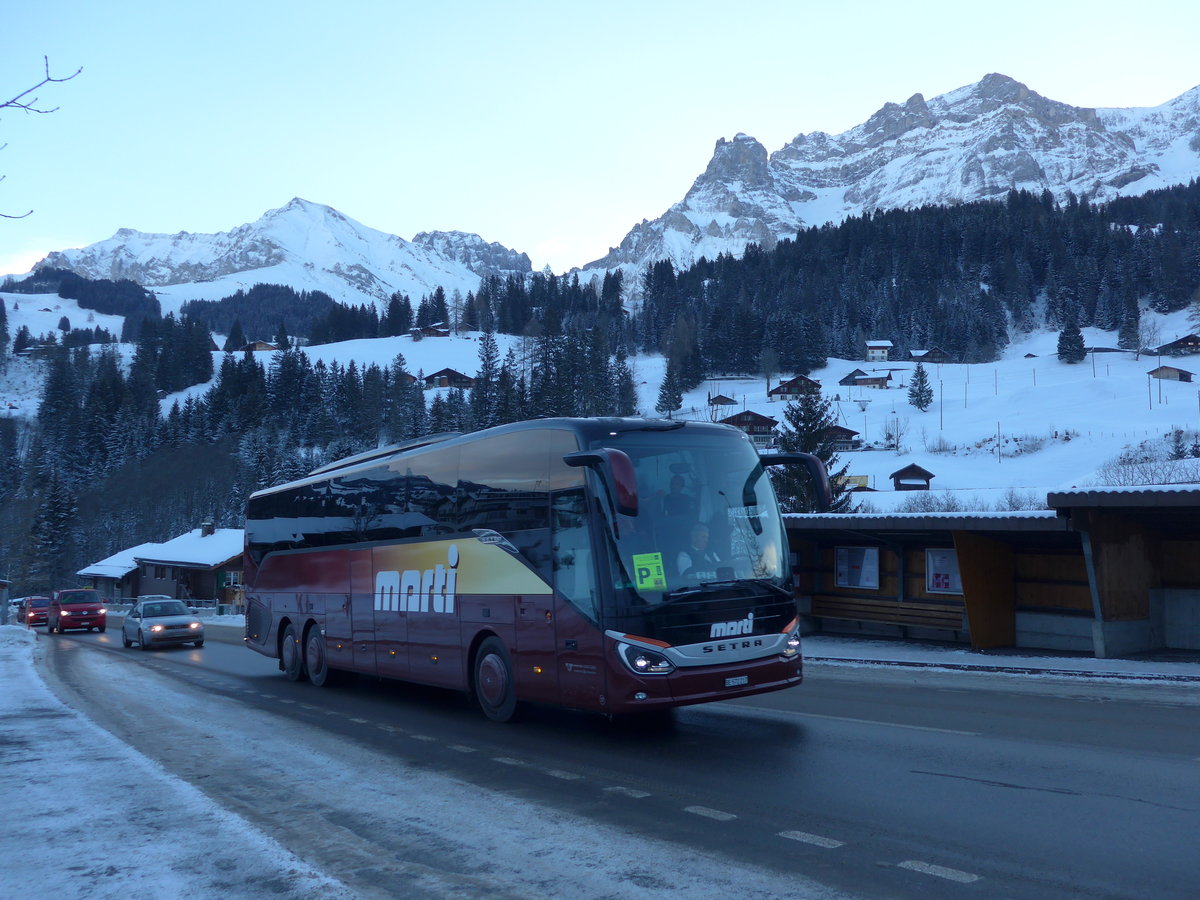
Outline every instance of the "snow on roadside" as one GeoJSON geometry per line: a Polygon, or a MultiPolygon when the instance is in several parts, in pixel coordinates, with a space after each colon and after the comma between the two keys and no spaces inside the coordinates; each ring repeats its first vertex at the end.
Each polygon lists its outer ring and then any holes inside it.
{"type": "Polygon", "coordinates": [[[239,818],[216,806],[194,787],[178,779],[58,700],[32,668],[38,634],[17,626],[0,626],[0,778],[3,784],[5,823],[0,829],[0,897],[72,897],[121,900],[133,895],[142,900],[279,897],[306,900],[315,896],[336,900],[355,896],[343,885],[315,870],[239,818]]]}

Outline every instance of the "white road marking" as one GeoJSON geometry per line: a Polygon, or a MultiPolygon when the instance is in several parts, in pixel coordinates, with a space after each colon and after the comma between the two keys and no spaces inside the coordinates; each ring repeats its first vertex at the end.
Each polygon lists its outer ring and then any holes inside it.
{"type": "Polygon", "coordinates": [[[506,757],[494,757],[493,761],[506,765],[518,767],[526,765],[523,761],[506,757]]]}
{"type": "Polygon", "coordinates": [[[477,748],[475,748],[463,745],[450,745],[450,749],[463,753],[472,753],[477,752],[477,748]]]}
{"type": "Polygon", "coordinates": [[[980,880],[980,876],[959,870],[919,861],[909,860],[899,864],[899,867],[948,880],[965,884],[972,883],[980,880]]]}
{"type": "Polygon", "coordinates": [[[422,734],[413,734],[409,736],[415,740],[426,742],[435,742],[437,738],[430,736],[422,734]]]}
{"type": "Polygon", "coordinates": [[[642,791],[621,786],[604,787],[604,791],[612,793],[621,794],[636,799],[641,799],[652,795],[648,792],[642,791]]]}
{"type": "Polygon", "coordinates": [[[800,716],[869,725],[891,727],[922,731],[965,736],[979,736],[978,732],[958,730],[891,722],[803,712],[796,714],[800,716]]]}
{"type": "Polygon", "coordinates": [[[365,719],[352,717],[349,720],[354,723],[359,724],[368,724],[370,721],[365,719]]]}
{"type": "Polygon", "coordinates": [[[734,814],[701,806],[690,806],[685,808],[685,811],[697,815],[720,821],[730,821],[738,817],[734,814]]]}
{"type": "Polygon", "coordinates": [[[785,831],[779,833],[779,836],[787,839],[801,842],[829,849],[834,849],[843,846],[844,842],[809,833],[797,831],[785,831]]]}
{"type": "Polygon", "coordinates": [[[579,774],[562,770],[551,769],[545,770],[548,775],[557,779],[570,781],[583,779],[581,778],[585,777],[579,774]]]}

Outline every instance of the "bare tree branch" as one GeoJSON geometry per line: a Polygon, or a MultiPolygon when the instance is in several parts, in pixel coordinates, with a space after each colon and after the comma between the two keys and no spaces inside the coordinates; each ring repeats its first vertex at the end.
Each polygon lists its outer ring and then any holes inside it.
{"type": "MultiPolygon", "coordinates": [[[[40,99],[32,94],[48,84],[56,84],[70,81],[82,72],[82,66],[66,77],[55,77],[51,75],[48,58],[44,56],[44,76],[41,81],[7,101],[0,103],[0,110],[8,108],[23,110],[28,113],[47,114],[55,112],[60,107],[42,108],[38,105],[40,99]]],[[[29,209],[26,213],[18,215],[8,214],[0,212],[0,218],[11,219],[22,219],[32,214],[33,210],[29,209]]],[[[6,148],[7,143],[0,146],[0,151],[6,148]]],[[[0,175],[0,182],[6,176],[0,175]]]]}
{"type": "Polygon", "coordinates": [[[47,114],[55,112],[59,107],[45,109],[38,107],[38,98],[29,96],[46,85],[66,82],[71,80],[82,72],[82,67],[78,68],[75,72],[68,76],[59,78],[53,77],[50,73],[48,57],[44,57],[44,76],[41,81],[11,99],[0,104],[0,109],[9,108],[16,108],[39,114],[47,114]]]}

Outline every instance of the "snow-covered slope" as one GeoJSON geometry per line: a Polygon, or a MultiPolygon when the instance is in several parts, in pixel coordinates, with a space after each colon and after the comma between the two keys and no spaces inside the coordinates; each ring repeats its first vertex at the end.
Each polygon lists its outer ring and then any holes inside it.
{"type": "MultiPolygon", "coordinates": [[[[1199,358],[1160,359],[1123,352],[1096,353],[1083,363],[1069,366],[1056,359],[1057,333],[1047,331],[1025,336],[1010,346],[996,363],[927,365],[935,403],[923,413],[908,404],[906,388],[914,366],[911,362],[867,363],[861,360],[829,359],[824,367],[809,374],[833,401],[840,423],[856,432],[871,449],[841,454],[842,462],[880,491],[862,496],[880,512],[895,508],[913,495],[892,492],[890,474],[913,461],[935,474],[933,496],[953,496],[966,510],[995,506],[1011,489],[1026,500],[1043,501],[1047,491],[1102,484],[1123,451],[1149,441],[1162,449],[1164,436],[1177,428],[1186,431],[1188,445],[1200,438],[1198,382],[1159,381],[1146,375],[1162,362],[1200,374],[1199,358]],[[840,388],[838,381],[855,369],[892,371],[892,389],[840,388]],[[882,449],[884,431],[900,426],[901,450],[882,449]]],[[[428,373],[447,366],[472,376],[479,368],[479,334],[465,333],[460,336],[414,341],[409,335],[314,346],[306,351],[314,361],[387,365],[403,353],[409,371],[428,373]]],[[[782,421],[784,402],[769,402],[763,378],[715,377],[685,395],[679,418],[710,419],[707,397],[720,393],[736,400],[736,407],[722,407],[720,417],[747,408],[782,421]]],[[[53,295],[3,294],[11,333],[24,325],[36,334],[52,329],[62,315],[120,333],[119,317],[95,315],[53,295]]],[[[0,416],[35,417],[47,363],[23,358],[10,361],[7,373],[0,372],[0,416]]],[[[631,359],[641,412],[652,417],[666,367],[665,358],[652,354],[631,359]]],[[[1164,342],[1194,331],[1185,311],[1154,317],[1164,342]]],[[[1189,459],[1170,471],[1150,472],[1169,479],[1200,480],[1200,459],[1189,459]]],[[[210,385],[197,385],[162,399],[162,412],[189,396],[201,396],[210,385]]],[[[520,355],[528,341],[521,336],[496,335],[502,358],[511,347],[520,355]]],[[[1094,329],[1083,330],[1088,346],[1113,347],[1113,335],[1094,329]]],[[[118,345],[126,362],[133,356],[133,345],[118,345]]],[[[274,354],[262,351],[259,358],[268,365],[274,354]]]]}
{"type": "Polygon", "coordinates": [[[711,162],[683,199],[658,218],[635,226],[616,249],[583,268],[641,270],[650,261],[670,257],[679,267],[723,252],[740,255],[750,241],[769,246],[801,228],[836,221],[876,209],[901,208],[1003,197],[1011,189],[1048,190],[1061,200],[1068,192],[1100,200],[1185,182],[1200,175],[1200,86],[1158,107],[1143,109],[1085,109],[1047,99],[1006,75],[990,74],[979,82],[927,101],[918,93],[902,104],[888,103],[862,124],[834,137],[822,132],[800,135],[772,154],[748,134],[718,140],[711,162]]]}
{"type": "Polygon", "coordinates": [[[414,302],[441,285],[447,292],[476,290],[482,276],[532,270],[528,257],[464,232],[422,233],[411,241],[364,226],[334,209],[297,198],[280,209],[271,210],[256,221],[219,234],[148,234],[122,228],[110,239],[78,249],[50,253],[40,264],[68,268],[88,278],[131,279],[157,292],[166,312],[189,299],[216,299],[259,283],[286,284],[298,290],[322,290],[341,302],[357,304],[384,301],[396,290],[410,295],[414,302]]]}

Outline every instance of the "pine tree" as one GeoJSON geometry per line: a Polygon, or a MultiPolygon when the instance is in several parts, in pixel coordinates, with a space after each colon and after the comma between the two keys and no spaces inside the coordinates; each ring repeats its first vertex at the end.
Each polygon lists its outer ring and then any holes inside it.
{"type": "Polygon", "coordinates": [[[242,328],[240,320],[235,320],[232,325],[228,336],[222,348],[223,352],[235,352],[239,351],[246,346],[248,342],[242,328]]]}
{"type": "Polygon", "coordinates": [[[908,402],[922,412],[928,409],[933,401],[933,393],[927,373],[922,363],[917,362],[908,392],[908,402]]]}
{"type": "Polygon", "coordinates": [[[479,349],[479,368],[476,374],[470,397],[470,405],[473,422],[476,428],[486,428],[499,424],[498,395],[499,391],[500,361],[498,348],[495,336],[491,331],[485,331],[480,338],[479,349]]]}
{"type": "Polygon", "coordinates": [[[1057,345],[1057,356],[1060,361],[1070,364],[1076,364],[1083,361],[1087,354],[1085,342],[1081,330],[1075,322],[1074,318],[1070,318],[1059,335],[1057,345]]]}
{"type": "MultiPolygon", "coordinates": [[[[852,499],[844,480],[849,464],[839,467],[839,459],[833,448],[833,435],[831,428],[838,423],[832,401],[817,392],[810,392],[787,404],[784,409],[779,441],[781,449],[790,452],[803,452],[815,454],[824,464],[829,473],[832,490],[831,512],[852,512],[852,499]]],[[[783,509],[788,512],[814,512],[817,508],[808,476],[787,467],[772,470],[773,481],[783,509]]]]}
{"type": "Polygon", "coordinates": [[[678,378],[672,365],[668,363],[666,375],[661,386],[655,407],[656,411],[670,419],[675,411],[679,410],[683,405],[682,391],[679,385],[678,378]]]}
{"type": "Polygon", "coordinates": [[[616,386],[616,415],[623,416],[635,416],[638,411],[638,394],[623,345],[618,347],[614,365],[614,379],[616,386]]]}

